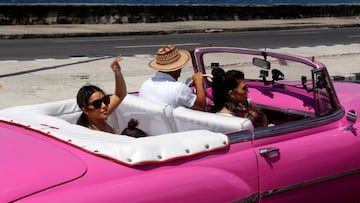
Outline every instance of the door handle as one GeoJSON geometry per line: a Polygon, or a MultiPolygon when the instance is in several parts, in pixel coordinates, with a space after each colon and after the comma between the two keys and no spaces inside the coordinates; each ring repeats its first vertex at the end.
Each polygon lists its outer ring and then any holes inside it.
{"type": "Polygon", "coordinates": [[[274,154],[275,154],[279,153],[279,149],[274,147],[269,147],[271,148],[263,148],[259,149],[259,151],[260,155],[264,157],[268,157],[274,154]]]}

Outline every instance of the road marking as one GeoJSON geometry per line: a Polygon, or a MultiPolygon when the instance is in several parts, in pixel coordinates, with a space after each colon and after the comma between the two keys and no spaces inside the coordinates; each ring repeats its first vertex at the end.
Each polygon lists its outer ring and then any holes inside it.
{"type": "Polygon", "coordinates": [[[305,35],[314,34],[318,34],[321,32],[288,32],[284,33],[280,32],[279,35],[305,35]]]}
{"type": "MultiPolygon", "coordinates": [[[[158,44],[154,45],[142,45],[126,46],[115,46],[114,48],[118,49],[125,48],[140,48],[155,47],[161,47],[165,45],[163,44],[158,44]]],[[[182,44],[175,44],[177,47],[182,46],[186,46],[199,45],[202,43],[184,43],[182,44]]]]}
{"type": "Polygon", "coordinates": [[[47,58],[43,59],[34,59],[34,61],[45,62],[50,61],[54,61],[57,59],[51,58],[47,58]]]}
{"type": "MultiPolygon", "coordinates": [[[[70,59],[90,59],[90,57],[86,56],[70,56],[70,59]]],[[[95,58],[97,57],[93,57],[91,58],[95,58]]]]}
{"type": "Polygon", "coordinates": [[[1,61],[0,62],[1,64],[12,63],[16,63],[20,61],[18,60],[3,60],[1,61]]]}
{"type": "Polygon", "coordinates": [[[115,41],[132,41],[136,39],[130,38],[125,39],[123,38],[112,38],[110,39],[82,39],[66,40],[56,40],[51,42],[56,43],[65,43],[82,42],[98,42],[115,41]]]}
{"type": "Polygon", "coordinates": [[[354,38],[360,38],[360,35],[352,35],[350,36],[347,37],[354,38]]]}

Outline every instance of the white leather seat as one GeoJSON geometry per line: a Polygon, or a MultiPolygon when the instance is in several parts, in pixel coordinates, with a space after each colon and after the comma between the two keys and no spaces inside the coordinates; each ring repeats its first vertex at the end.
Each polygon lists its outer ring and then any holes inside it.
{"type": "Polygon", "coordinates": [[[81,111],[77,104],[75,99],[69,99],[65,100],[39,104],[30,105],[26,105],[13,107],[9,107],[8,109],[16,109],[18,112],[27,111],[46,115],[60,118],[69,122],[70,123],[75,124],[81,113],[81,111]]]}
{"type": "MultiPolygon", "coordinates": [[[[155,135],[175,132],[174,123],[171,118],[172,118],[173,107],[169,105],[152,101],[129,94],[124,99],[124,100],[115,111],[115,112],[108,117],[108,122],[112,127],[121,131],[126,128],[130,119],[135,118],[140,122],[138,127],[150,135],[155,135]]],[[[60,101],[32,105],[28,105],[13,107],[8,109],[15,109],[18,111],[28,111],[41,114],[60,118],[69,122],[70,123],[75,124],[81,113],[81,111],[77,104],[75,99],[69,99],[60,101]]]]}
{"type": "Polygon", "coordinates": [[[227,133],[237,131],[254,129],[252,122],[247,118],[236,117],[223,115],[212,113],[198,111],[182,107],[178,107],[174,109],[173,114],[174,121],[176,125],[177,130],[180,131],[194,130],[203,129],[209,130],[215,132],[227,133]]]}
{"type": "MultiPolygon", "coordinates": [[[[145,99],[134,95],[128,94],[124,99],[124,100],[116,110],[108,119],[108,123],[114,128],[118,129],[121,131],[127,127],[128,121],[132,118],[136,119],[140,122],[138,127],[150,135],[156,135],[169,133],[173,132],[204,129],[216,132],[226,133],[235,131],[253,129],[253,125],[249,119],[245,118],[227,116],[193,110],[183,107],[174,108],[169,105],[145,99]]],[[[60,118],[69,122],[70,123],[75,124],[81,113],[81,111],[77,105],[75,99],[66,100],[41,104],[20,106],[14,107],[18,112],[27,111],[60,118]]]]}
{"type": "Polygon", "coordinates": [[[174,122],[172,120],[172,115],[173,107],[169,105],[153,101],[129,94],[124,98],[124,100],[116,110],[109,118],[108,122],[115,128],[117,127],[121,131],[128,126],[128,121],[132,118],[136,119],[140,122],[138,128],[144,131],[149,135],[156,135],[168,133],[175,132],[174,126],[174,122]],[[115,117],[112,116],[115,114],[115,117]]]}

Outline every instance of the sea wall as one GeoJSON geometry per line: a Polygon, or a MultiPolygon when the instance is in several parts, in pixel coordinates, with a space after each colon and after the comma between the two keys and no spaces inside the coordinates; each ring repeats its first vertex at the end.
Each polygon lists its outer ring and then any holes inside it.
{"type": "Polygon", "coordinates": [[[10,25],[19,24],[23,25],[40,24],[103,24],[126,23],[143,23],[166,22],[180,21],[201,20],[239,20],[262,19],[290,19],[314,17],[330,17],[353,16],[360,16],[360,4],[348,5],[349,4],[339,5],[192,5],[147,5],[101,4],[0,4],[0,25],[10,25]]]}

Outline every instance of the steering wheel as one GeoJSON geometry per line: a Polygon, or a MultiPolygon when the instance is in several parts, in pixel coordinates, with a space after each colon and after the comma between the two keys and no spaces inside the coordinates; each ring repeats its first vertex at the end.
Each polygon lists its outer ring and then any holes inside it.
{"type": "MultiPolygon", "coordinates": [[[[203,78],[204,77],[210,82],[212,82],[213,75],[209,74],[203,74],[203,78]]],[[[193,85],[193,81],[190,77],[189,80],[188,80],[184,83],[187,84],[189,87],[193,85]]]]}

